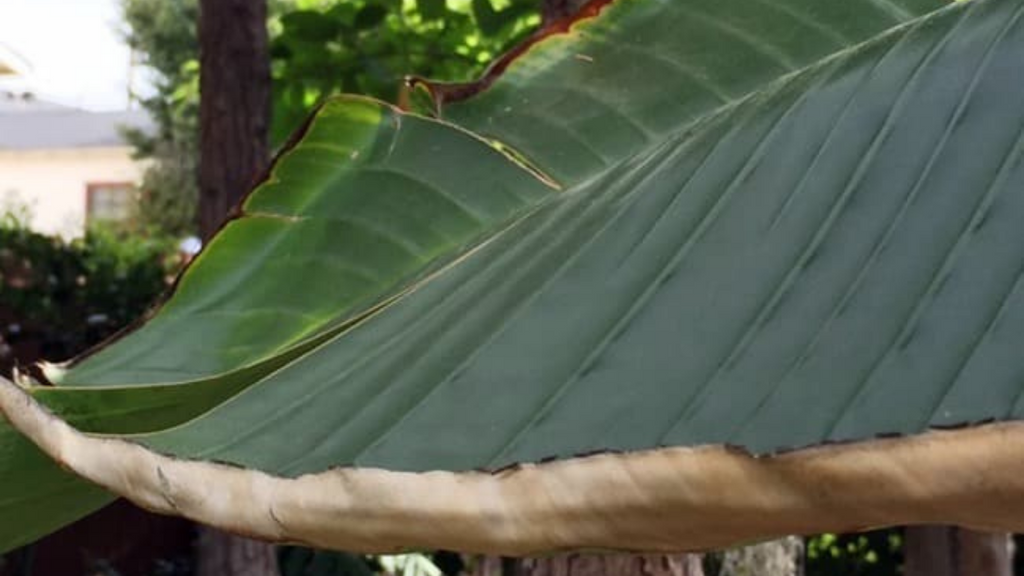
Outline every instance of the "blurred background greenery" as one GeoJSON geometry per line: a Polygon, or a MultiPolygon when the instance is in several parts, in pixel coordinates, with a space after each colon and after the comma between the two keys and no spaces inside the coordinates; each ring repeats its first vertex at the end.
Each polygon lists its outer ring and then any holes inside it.
{"type": "MultiPolygon", "coordinates": [[[[468,81],[482,73],[489,61],[530,34],[541,21],[541,0],[271,0],[268,6],[273,97],[271,131],[271,145],[278,148],[324,97],[343,92],[369,95],[395,104],[407,98],[403,78],[409,74],[449,81],[468,81]]],[[[126,41],[156,73],[155,94],[140,102],[156,121],[157,130],[150,135],[137,130],[128,134],[140,158],[151,159],[141,187],[144,191],[135,223],[152,232],[178,236],[195,231],[196,176],[198,152],[199,108],[199,49],[196,28],[198,0],[124,0],[123,7],[127,30],[126,41]]]]}

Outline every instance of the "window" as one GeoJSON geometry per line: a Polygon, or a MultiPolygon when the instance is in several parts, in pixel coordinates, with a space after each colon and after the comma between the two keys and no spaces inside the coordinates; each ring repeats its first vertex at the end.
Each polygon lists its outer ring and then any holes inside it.
{"type": "Polygon", "coordinates": [[[87,185],[87,195],[86,210],[87,222],[91,223],[100,222],[124,222],[131,216],[134,199],[134,186],[129,183],[103,183],[87,185]]]}

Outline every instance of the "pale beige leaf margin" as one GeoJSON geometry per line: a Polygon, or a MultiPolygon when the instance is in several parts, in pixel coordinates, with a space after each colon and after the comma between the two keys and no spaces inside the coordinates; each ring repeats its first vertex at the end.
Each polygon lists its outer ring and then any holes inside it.
{"type": "Polygon", "coordinates": [[[605,454],[520,466],[500,472],[400,472],[369,468],[340,468],[290,479],[216,463],[175,459],[122,439],[83,434],[62,421],[17,386],[0,377],[0,411],[17,428],[65,468],[150,510],[175,515],[262,539],[361,552],[390,552],[412,549],[438,549],[518,555],[579,548],[639,551],[684,551],[710,549],[783,535],[852,530],[898,524],[947,523],[1007,531],[1024,531],[1024,423],[998,423],[904,437],[816,447],[758,458],[719,446],[668,448],[621,454],[605,454]]]}

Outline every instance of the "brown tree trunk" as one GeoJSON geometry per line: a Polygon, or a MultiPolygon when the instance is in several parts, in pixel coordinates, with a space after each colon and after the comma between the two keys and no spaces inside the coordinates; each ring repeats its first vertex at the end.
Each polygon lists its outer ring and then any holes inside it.
{"type": "Polygon", "coordinates": [[[514,559],[490,556],[471,559],[467,567],[467,576],[704,576],[700,555],[692,554],[670,555],[590,554],[568,553],[539,558],[514,559]]]}
{"type": "Polygon", "coordinates": [[[1010,535],[1003,533],[990,533],[944,526],[907,527],[905,532],[904,553],[904,576],[1012,576],[1013,547],[1010,535]]]}
{"type": "Polygon", "coordinates": [[[722,567],[719,574],[709,576],[801,576],[803,572],[803,539],[796,536],[791,536],[785,538],[726,551],[723,556],[722,567]]]}
{"type": "Polygon", "coordinates": [[[662,555],[598,554],[561,554],[548,557],[519,559],[492,556],[468,558],[465,576],[801,576],[803,572],[803,538],[793,536],[769,542],[730,550],[721,553],[721,568],[705,575],[701,554],[662,555]]]}
{"type": "Polygon", "coordinates": [[[542,26],[550,24],[558,20],[572,16],[586,3],[586,0],[543,0],[542,7],[542,26]]]}
{"type": "MultiPolygon", "coordinates": [[[[216,232],[231,210],[248,191],[268,162],[268,129],[270,114],[270,82],[266,0],[201,0],[199,24],[200,60],[200,174],[199,221],[201,234],[206,241],[216,232]]],[[[270,576],[278,573],[274,546],[223,533],[210,528],[200,527],[197,548],[197,576],[270,576]]]]}
{"type": "Polygon", "coordinates": [[[199,217],[201,233],[206,240],[216,231],[230,211],[249,190],[256,176],[263,172],[268,160],[268,129],[270,114],[270,72],[266,24],[267,20],[266,0],[201,0],[199,26],[201,68],[200,73],[200,178],[199,217]]]}
{"type": "Polygon", "coordinates": [[[278,574],[276,555],[272,546],[265,543],[243,538],[210,528],[201,527],[197,547],[196,576],[250,576],[269,576],[278,574]]]}

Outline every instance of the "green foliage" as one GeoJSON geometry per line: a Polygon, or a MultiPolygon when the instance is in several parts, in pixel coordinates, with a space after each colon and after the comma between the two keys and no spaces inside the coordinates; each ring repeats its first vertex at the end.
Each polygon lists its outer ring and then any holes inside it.
{"type": "Polygon", "coordinates": [[[341,92],[360,93],[403,104],[406,96],[402,78],[409,74],[453,81],[469,80],[481,73],[490,60],[531,32],[540,21],[538,0],[514,0],[497,9],[487,0],[458,1],[432,0],[353,0],[344,2],[299,2],[280,16],[272,48],[274,91],[273,141],[280,143],[305,119],[311,107],[328,95],[341,92]]]}
{"type": "Polygon", "coordinates": [[[142,56],[155,74],[154,80],[155,94],[142,100],[141,104],[152,116],[158,128],[153,135],[134,130],[125,133],[135,148],[137,157],[152,161],[141,182],[143,193],[135,220],[145,227],[155,229],[164,234],[181,237],[194,232],[196,227],[195,210],[197,199],[198,123],[198,46],[196,26],[198,7],[197,0],[123,0],[122,6],[127,29],[125,38],[130,47],[142,56]]]}
{"type": "Polygon", "coordinates": [[[145,54],[147,64],[161,75],[156,80],[157,89],[172,89],[186,82],[193,74],[185,69],[190,63],[198,59],[196,22],[198,15],[198,0],[123,0],[122,7],[126,23],[129,28],[126,39],[130,47],[145,54]]]}
{"type": "MultiPolygon", "coordinates": [[[[160,234],[180,238],[196,234],[196,208],[198,196],[198,187],[196,178],[198,167],[197,149],[198,145],[194,128],[188,128],[194,117],[190,111],[187,115],[174,119],[183,125],[171,130],[170,136],[163,138],[148,137],[140,133],[130,136],[133,143],[146,142],[144,146],[151,147],[152,152],[141,156],[149,159],[151,163],[143,174],[140,197],[131,220],[142,228],[156,231],[160,234]]],[[[141,149],[137,143],[137,150],[141,149]]]]}
{"type": "MultiPolygon", "coordinates": [[[[279,0],[269,2],[274,100],[273,105],[272,141],[277,146],[304,121],[313,107],[326,96],[341,92],[364,93],[398,104],[404,97],[403,76],[410,74],[448,80],[466,80],[480,74],[492,58],[525,36],[540,22],[539,0],[506,0],[498,9],[488,0],[318,0],[279,0]]],[[[199,51],[196,29],[198,0],[123,0],[123,11],[127,26],[126,41],[155,72],[155,94],[140,101],[158,125],[155,135],[132,130],[126,134],[136,150],[137,157],[153,161],[144,176],[137,221],[164,234],[183,236],[194,232],[197,196],[199,51]]]]}
{"type": "Polygon", "coordinates": [[[375,572],[363,556],[342,552],[323,551],[306,548],[289,546],[281,546],[277,552],[279,569],[282,576],[374,576],[375,572]]]}
{"type": "Polygon", "coordinates": [[[17,359],[24,363],[37,357],[60,359],[77,353],[107,337],[140,316],[167,287],[169,276],[177,267],[172,256],[175,248],[169,240],[128,235],[108,228],[94,227],[84,238],[68,241],[35,233],[22,224],[17,217],[7,214],[0,218],[0,373],[8,373],[17,359]]]}
{"type": "Polygon", "coordinates": [[[833,534],[827,533],[807,539],[805,576],[891,576],[899,573],[902,562],[902,535],[898,530],[888,529],[855,534],[833,534]]]}

